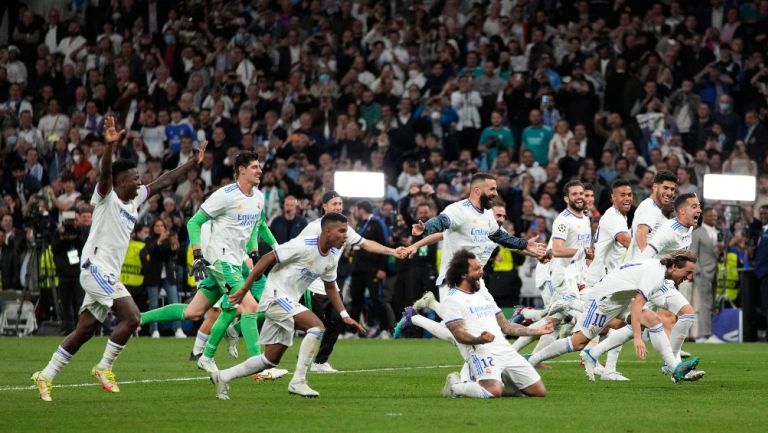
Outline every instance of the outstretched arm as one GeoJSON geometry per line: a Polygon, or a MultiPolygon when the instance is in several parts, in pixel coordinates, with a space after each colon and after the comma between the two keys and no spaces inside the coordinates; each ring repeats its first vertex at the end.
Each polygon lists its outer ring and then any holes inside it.
{"type": "Polygon", "coordinates": [[[359,244],[362,249],[368,252],[382,255],[395,256],[395,249],[385,246],[375,241],[368,239],[363,239],[361,243],[359,244]]]}
{"type": "Polygon", "coordinates": [[[124,129],[117,131],[115,125],[115,119],[113,115],[109,115],[104,117],[103,127],[103,131],[105,142],[105,147],[102,155],[99,180],[98,184],[97,193],[104,198],[112,189],[112,161],[114,145],[118,142],[125,133],[124,129]]]}
{"type": "Polygon", "coordinates": [[[428,236],[432,234],[444,231],[450,228],[451,222],[450,218],[443,213],[442,213],[437,216],[430,219],[425,223],[420,221],[412,226],[412,234],[415,236],[422,236],[420,235],[428,236]]]}
{"type": "Polygon", "coordinates": [[[498,324],[505,335],[516,337],[527,336],[538,336],[551,333],[554,329],[552,322],[547,322],[544,326],[537,328],[532,328],[509,322],[500,311],[496,316],[498,324]]]}
{"type": "Polygon", "coordinates": [[[192,168],[202,162],[207,144],[207,141],[203,141],[198,150],[197,157],[195,158],[191,158],[183,165],[165,173],[164,173],[148,186],[151,194],[157,193],[170,186],[178,179],[184,176],[192,168]]]}

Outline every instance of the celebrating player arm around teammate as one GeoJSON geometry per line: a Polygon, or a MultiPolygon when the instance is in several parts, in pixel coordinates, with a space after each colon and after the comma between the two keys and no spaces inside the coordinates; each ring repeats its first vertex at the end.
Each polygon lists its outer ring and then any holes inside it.
{"type": "MultiPolygon", "coordinates": [[[[684,362],[678,361],[673,354],[669,339],[664,332],[662,324],[657,314],[643,308],[647,301],[664,286],[665,280],[669,279],[678,284],[683,281],[691,279],[696,263],[696,256],[685,250],[679,250],[662,259],[652,259],[624,264],[617,270],[607,275],[597,284],[582,292],[582,298],[587,304],[586,310],[578,321],[574,334],[568,337],[557,340],[530,358],[529,362],[533,365],[560,355],[585,348],[588,342],[602,333],[609,327],[617,328],[623,325],[623,318],[630,314],[636,354],[641,359],[645,359],[647,350],[641,336],[642,327],[649,328],[651,344],[671,368],[667,372],[675,382],[685,380],[685,375],[696,367],[700,358],[694,358],[684,362]]],[[[588,379],[594,380],[595,358],[588,348],[581,353],[588,379]]]]}
{"type": "Polygon", "coordinates": [[[244,362],[228,369],[213,372],[211,378],[215,386],[216,397],[224,400],[229,399],[228,385],[233,379],[253,374],[277,365],[285,352],[293,343],[294,329],[305,331],[306,335],[301,343],[294,375],[288,387],[289,393],[309,397],[320,395],[307,384],[306,374],[320,345],[325,329],[319,318],[298,302],[311,282],[319,278],[323,280],[327,297],[345,323],[362,332],[366,331],[360,324],[351,318],[344,308],[336,286],[338,256],[347,239],[348,226],[346,217],[337,213],[329,213],[321,218],[321,235],[303,238],[299,237],[281,245],[260,259],[241,288],[230,295],[228,302],[232,305],[238,304],[247,294],[254,281],[258,280],[269,266],[274,265],[268,276],[259,309],[265,316],[260,342],[266,346],[264,354],[251,357],[244,362]]]}
{"type": "Polygon", "coordinates": [[[94,334],[111,309],[119,319],[119,323],[114,327],[101,360],[91,372],[107,392],[119,392],[119,388],[112,370],[113,364],[132,334],[139,325],[139,310],[126,288],[118,279],[133,229],[138,217],[138,207],[150,196],[171,185],[194,166],[201,163],[207,142],[203,142],[199,147],[197,156],[181,166],[162,175],[149,185],[140,185],[135,163],[122,159],[112,162],[115,145],[126,131],[117,131],[114,116],[105,116],[104,125],[105,147],[101,162],[99,180],[91,200],[94,206],[92,227],[82,253],[80,281],[85,293],[76,329],[63,340],[44,370],[34,373],[32,377],[42,400],[51,401],[52,382],[58,372],[94,334]]]}
{"type": "Polygon", "coordinates": [[[524,395],[542,397],[546,395],[546,389],[537,372],[522,356],[515,351],[504,336],[542,335],[553,331],[551,323],[538,329],[528,328],[508,322],[490,294],[480,292],[483,270],[481,264],[473,254],[465,250],[460,250],[454,254],[447,270],[446,282],[451,288],[443,302],[446,325],[455,339],[465,357],[469,370],[469,380],[462,383],[459,373],[448,374],[443,390],[444,397],[462,396],[480,398],[500,397],[506,393],[503,378],[505,373],[512,383],[510,384],[524,395]]]}

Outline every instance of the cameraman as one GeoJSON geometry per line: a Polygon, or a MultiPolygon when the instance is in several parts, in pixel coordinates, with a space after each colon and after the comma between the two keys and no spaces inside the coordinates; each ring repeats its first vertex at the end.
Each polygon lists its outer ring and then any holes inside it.
{"type": "Polygon", "coordinates": [[[68,333],[72,331],[77,320],[79,308],[82,302],[84,293],[79,283],[80,259],[83,247],[87,239],[90,230],[92,215],[92,208],[88,205],[82,205],[76,212],[72,211],[62,212],[63,222],[53,234],[51,242],[54,263],[59,277],[58,290],[62,313],[62,331],[68,333]]]}

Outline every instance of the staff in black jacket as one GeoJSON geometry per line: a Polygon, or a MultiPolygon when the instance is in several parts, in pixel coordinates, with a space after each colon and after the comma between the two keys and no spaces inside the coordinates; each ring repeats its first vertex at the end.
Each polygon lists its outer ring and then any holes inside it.
{"type": "MultiPolygon", "coordinates": [[[[164,220],[158,217],[152,224],[149,237],[142,255],[144,271],[144,283],[149,299],[149,310],[159,308],[159,292],[161,288],[165,289],[167,304],[174,304],[179,303],[178,289],[176,285],[175,270],[176,257],[179,250],[179,240],[177,234],[169,231],[164,220]]],[[[178,320],[171,323],[177,338],[187,337],[181,329],[181,324],[178,320]]],[[[150,330],[153,338],[158,338],[160,334],[156,323],[150,323],[150,330]]]]}
{"type": "Polygon", "coordinates": [[[62,311],[61,328],[67,334],[73,331],[76,323],[80,306],[83,300],[84,294],[83,290],[79,283],[80,265],[80,256],[90,230],[92,214],[91,206],[84,206],[71,218],[68,213],[64,211],[64,219],[62,224],[54,234],[51,240],[51,247],[53,255],[53,259],[58,277],[58,293],[62,311]]]}

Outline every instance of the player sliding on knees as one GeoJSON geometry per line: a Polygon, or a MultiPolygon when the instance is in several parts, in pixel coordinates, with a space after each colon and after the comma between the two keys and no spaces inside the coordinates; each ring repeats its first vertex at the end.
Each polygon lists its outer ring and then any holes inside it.
{"type": "Polygon", "coordinates": [[[279,246],[257,262],[243,286],[228,298],[229,305],[236,305],[247,295],[251,285],[262,276],[268,267],[274,265],[268,276],[259,310],[265,314],[260,342],[266,346],[263,354],[251,357],[242,363],[227,369],[212,372],[211,379],[215,386],[216,398],[224,400],[229,399],[229,383],[234,379],[250,375],[277,365],[288,347],[292,346],[294,330],[298,329],[307,332],[300,346],[296,368],[288,389],[288,393],[308,397],[316,397],[320,395],[307,384],[306,374],[320,345],[325,330],[321,320],[299,302],[309,285],[319,277],[324,283],[326,295],[345,323],[362,332],[367,332],[359,323],[351,318],[344,308],[336,286],[338,258],[347,239],[348,226],[346,217],[338,213],[329,213],[321,218],[321,232],[319,236],[299,237],[279,246]]]}
{"type": "Polygon", "coordinates": [[[102,359],[91,371],[105,391],[118,393],[119,387],[112,369],[113,364],[132,334],[139,325],[139,310],[125,286],[118,279],[134,226],[138,218],[138,209],[147,198],[171,185],[194,166],[202,162],[207,141],[200,144],[196,158],[192,158],[183,165],[162,175],[149,185],[140,185],[138,172],[134,162],[122,159],[112,162],[115,145],[126,132],[116,130],[114,116],[106,116],[104,123],[105,146],[100,166],[99,180],[91,200],[94,206],[92,227],[82,253],[80,279],[85,294],[76,329],[64,339],[53,355],[45,369],[34,373],[32,377],[42,400],[51,401],[52,383],[56,375],[101,326],[111,309],[119,320],[108,340],[102,359]]]}
{"type": "MultiPolygon", "coordinates": [[[[412,257],[421,246],[433,244],[443,239],[443,250],[440,271],[436,281],[441,301],[446,298],[449,287],[444,281],[448,266],[455,252],[464,249],[474,254],[482,266],[486,264],[497,245],[520,251],[526,255],[542,258],[545,254],[545,245],[531,240],[520,239],[509,234],[500,227],[506,216],[503,204],[494,208],[498,199],[496,177],[479,172],[472,177],[469,197],[446,207],[437,217],[414,225],[411,232],[415,236],[425,236],[425,238],[402,250],[401,259],[412,257]],[[499,218],[494,217],[497,211],[503,212],[499,218]]],[[[405,315],[396,328],[398,335],[403,326],[415,325],[427,329],[440,339],[453,340],[443,326],[435,333],[434,322],[421,316],[414,318],[417,309],[428,308],[436,312],[442,318],[442,308],[431,292],[427,292],[424,297],[415,304],[415,308],[406,308],[405,315]]],[[[480,291],[488,293],[484,281],[480,280],[480,291]]]]}
{"type": "Polygon", "coordinates": [[[461,250],[455,253],[448,267],[445,281],[451,287],[442,303],[445,323],[456,342],[465,360],[469,379],[463,381],[457,372],[448,375],[443,390],[443,396],[448,397],[462,396],[480,398],[500,397],[506,395],[519,395],[541,397],[546,396],[546,389],[537,372],[512,346],[504,337],[509,336],[540,335],[553,332],[552,322],[537,329],[533,329],[510,323],[505,317],[489,292],[480,292],[483,270],[481,264],[473,254],[465,250],[461,250]],[[505,384],[504,378],[510,383],[505,384]]]}
{"type": "MultiPolygon", "coordinates": [[[[574,333],[570,336],[556,341],[530,357],[529,362],[533,365],[560,355],[585,348],[589,341],[600,335],[609,328],[617,329],[624,325],[625,316],[630,315],[635,350],[638,358],[645,359],[647,350],[642,338],[642,327],[648,328],[651,343],[667,365],[672,366],[667,372],[675,383],[685,380],[686,374],[697,366],[700,360],[698,356],[688,361],[678,361],[674,355],[668,338],[658,315],[650,310],[644,310],[645,303],[664,287],[665,280],[671,280],[678,284],[692,278],[697,259],[693,253],[685,250],[679,250],[662,259],[652,259],[624,264],[616,271],[607,275],[595,286],[585,289],[581,294],[587,308],[578,321],[574,333]]],[[[594,380],[595,358],[591,356],[588,349],[581,353],[587,375],[590,380],[594,380]]]]}

